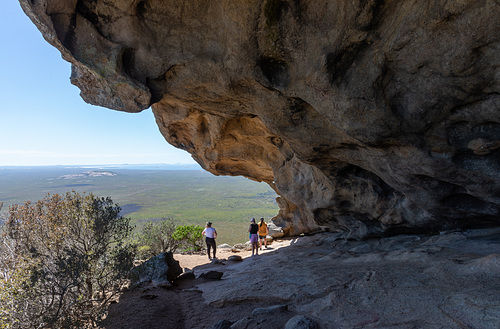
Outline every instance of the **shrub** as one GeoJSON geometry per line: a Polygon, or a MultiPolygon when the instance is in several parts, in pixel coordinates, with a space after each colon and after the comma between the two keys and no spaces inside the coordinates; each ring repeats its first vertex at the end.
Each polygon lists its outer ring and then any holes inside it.
{"type": "Polygon", "coordinates": [[[139,235],[139,250],[141,251],[139,256],[143,258],[149,258],[164,252],[175,252],[181,243],[180,241],[174,239],[173,236],[177,226],[174,220],[170,218],[164,218],[157,221],[151,222],[147,222],[143,227],[139,235]]]}
{"type": "Polygon", "coordinates": [[[203,244],[202,235],[203,228],[195,225],[177,225],[173,219],[169,218],[165,218],[153,222],[149,222],[144,225],[139,235],[139,256],[143,258],[149,258],[164,252],[175,252],[180,248],[184,250],[193,250],[197,251],[202,249],[203,244]]]}
{"type": "Polygon", "coordinates": [[[106,304],[124,282],[132,266],[133,256],[133,248],[123,242],[131,233],[133,228],[129,223],[129,219],[119,216],[120,208],[109,198],[99,198],[91,194],[82,196],[74,191],[63,196],[50,195],[34,204],[27,202],[23,205],[14,205],[10,207],[7,221],[3,229],[0,268],[0,328],[80,328],[93,326],[102,316],[106,304]]]}
{"type": "Polygon", "coordinates": [[[203,234],[202,236],[203,228],[195,225],[184,225],[182,226],[178,226],[175,231],[173,235],[174,239],[181,242],[181,246],[182,246],[184,250],[189,250],[198,251],[202,249],[203,245],[203,234]]]}

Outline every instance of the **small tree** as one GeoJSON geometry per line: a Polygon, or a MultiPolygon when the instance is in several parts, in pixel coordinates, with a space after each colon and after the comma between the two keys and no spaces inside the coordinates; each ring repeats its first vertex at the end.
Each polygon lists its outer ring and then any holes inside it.
{"type": "Polygon", "coordinates": [[[181,242],[181,246],[188,250],[198,251],[202,249],[203,243],[203,234],[202,236],[203,228],[195,225],[183,225],[177,227],[173,235],[173,239],[181,242]]]}
{"type": "Polygon", "coordinates": [[[152,257],[163,252],[174,252],[181,248],[187,250],[201,250],[203,243],[202,234],[203,228],[195,225],[181,225],[177,226],[174,220],[170,218],[166,218],[159,221],[151,222],[146,223],[139,234],[139,243],[141,252],[140,256],[146,258],[152,257]]]}
{"type": "Polygon", "coordinates": [[[163,218],[158,221],[152,222],[147,222],[143,227],[139,236],[139,244],[142,248],[141,256],[148,258],[159,254],[163,252],[175,252],[180,245],[182,243],[172,237],[176,229],[176,224],[174,220],[170,218],[163,218]]]}
{"type": "Polygon", "coordinates": [[[133,228],[127,219],[120,216],[120,208],[109,198],[98,198],[91,194],[85,196],[72,191],[64,196],[50,195],[34,204],[27,202],[23,205],[14,205],[10,207],[2,238],[3,249],[8,251],[1,264],[0,301],[7,306],[0,310],[3,317],[0,327],[25,328],[79,328],[90,326],[101,317],[105,304],[125,280],[129,270],[132,266],[133,250],[123,242],[131,233],[133,228]]]}

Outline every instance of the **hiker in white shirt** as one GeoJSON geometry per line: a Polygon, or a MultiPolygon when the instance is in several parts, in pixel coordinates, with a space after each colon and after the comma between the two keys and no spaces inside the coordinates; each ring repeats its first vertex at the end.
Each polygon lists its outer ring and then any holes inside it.
{"type": "Polygon", "coordinates": [[[212,223],[207,221],[206,226],[206,227],[202,233],[202,234],[206,236],[207,253],[210,260],[213,258],[210,255],[211,248],[213,248],[213,257],[215,260],[216,256],[216,244],[215,239],[217,238],[217,234],[216,229],[212,227],[212,223]]]}

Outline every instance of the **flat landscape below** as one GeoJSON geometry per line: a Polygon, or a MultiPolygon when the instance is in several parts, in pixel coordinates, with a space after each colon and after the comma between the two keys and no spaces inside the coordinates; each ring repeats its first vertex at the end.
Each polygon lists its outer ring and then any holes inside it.
{"type": "Polygon", "coordinates": [[[48,194],[63,194],[71,191],[90,193],[100,197],[109,197],[122,208],[122,215],[131,219],[138,229],[146,222],[170,217],[182,224],[193,224],[203,226],[208,221],[212,221],[219,234],[218,243],[234,244],[247,241],[247,230],[250,217],[258,218],[263,217],[267,220],[276,215],[279,209],[275,200],[277,196],[268,184],[255,182],[243,177],[215,176],[203,170],[158,170],[147,167],[136,169],[125,167],[99,167],[51,166],[49,167],[0,167],[0,203],[3,202],[3,208],[0,213],[0,218],[5,219],[8,208],[11,204],[19,204],[29,200],[33,202],[42,199],[48,194]]]}

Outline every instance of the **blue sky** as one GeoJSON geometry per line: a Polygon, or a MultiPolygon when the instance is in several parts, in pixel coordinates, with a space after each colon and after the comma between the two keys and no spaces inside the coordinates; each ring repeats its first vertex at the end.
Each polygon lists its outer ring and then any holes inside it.
{"type": "Polygon", "coordinates": [[[166,142],[160,133],[150,109],[137,114],[120,112],[86,104],[79,96],[80,89],[70,84],[70,64],[64,61],[58,51],[44,40],[41,34],[24,13],[16,0],[8,0],[3,2],[0,14],[0,64],[0,134],[0,166],[21,165],[73,165],[106,164],[195,163],[187,152],[175,148],[166,142]]]}

